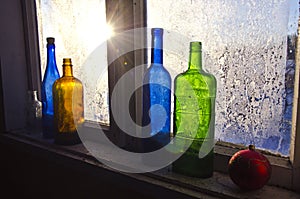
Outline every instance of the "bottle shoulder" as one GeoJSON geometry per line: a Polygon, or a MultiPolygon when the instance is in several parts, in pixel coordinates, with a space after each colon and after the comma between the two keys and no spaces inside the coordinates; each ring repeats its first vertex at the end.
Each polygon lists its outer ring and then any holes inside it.
{"type": "Polygon", "coordinates": [[[163,71],[169,73],[163,64],[152,63],[147,70],[150,71],[163,71]]]}
{"type": "Polygon", "coordinates": [[[54,82],[54,87],[58,87],[62,86],[60,87],[67,86],[78,86],[82,87],[82,82],[78,79],[77,78],[72,76],[73,77],[68,76],[64,76],[58,79],[54,82]]]}
{"type": "Polygon", "coordinates": [[[53,74],[45,74],[43,78],[42,85],[52,85],[56,80],[60,78],[59,74],[57,73],[53,74]]]}
{"type": "Polygon", "coordinates": [[[146,71],[144,77],[144,82],[149,83],[154,83],[169,84],[170,87],[171,81],[171,76],[169,72],[162,66],[164,65],[156,64],[151,64],[151,65],[146,71]]]}
{"type": "Polygon", "coordinates": [[[199,72],[198,70],[188,70],[184,72],[179,74],[174,78],[177,79],[183,79],[181,78],[188,79],[204,79],[204,80],[216,82],[216,79],[214,75],[202,70],[202,71],[199,72]]]}
{"type": "Polygon", "coordinates": [[[146,71],[145,75],[152,76],[160,76],[171,77],[169,72],[168,71],[163,65],[159,64],[151,64],[149,68],[146,71]]]}
{"type": "Polygon", "coordinates": [[[175,89],[180,89],[180,87],[185,88],[189,88],[193,90],[209,90],[210,96],[215,96],[216,94],[217,82],[215,77],[211,74],[203,71],[204,72],[200,72],[196,70],[188,70],[176,76],[175,79],[174,84],[175,82],[175,89]]]}

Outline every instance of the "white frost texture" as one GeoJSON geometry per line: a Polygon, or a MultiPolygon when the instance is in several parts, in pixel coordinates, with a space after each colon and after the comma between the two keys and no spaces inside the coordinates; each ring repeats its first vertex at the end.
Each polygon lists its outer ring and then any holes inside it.
{"type": "MultiPolygon", "coordinates": [[[[166,40],[172,41],[172,36],[167,32],[177,32],[193,41],[201,41],[203,46],[204,68],[216,77],[218,85],[216,103],[216,138],[223,141],[246,145],[255,144],[257,148],[262,148],[285,155],[289,153],[291,126],[291,102],[288,108],[287,97],[289,92],[289,102],[292,98],[293,88],[288,90],[286,79],[287,63],[294,68],[294,60],[287,60],[287,40],[289,28],[296,28],[298,16],[298,1],[278,0],[175,0],[149,0],[148,5],[148,27],[164,27],[166,40]],[[297,17],[290,17],[291,14],[297,15],[297,17]],[[294,9],[291,9],[291,4],[295,5],[294,9]]],[[[188,44],[179,46],[175,53],[165,50],[164,65],[170,70],[175,70],[179,73],[187,69],[188,63],[188,44]]],[[[169,44],[166,42],[163,47],[167,49],[169,44]]]]}

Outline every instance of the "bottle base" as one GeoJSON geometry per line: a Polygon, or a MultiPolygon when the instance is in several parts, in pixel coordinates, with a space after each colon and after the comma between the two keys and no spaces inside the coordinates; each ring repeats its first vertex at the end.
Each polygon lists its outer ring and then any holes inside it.
{"type": "Polygon", "coordinates": [[[56,134],[54,139],[54,143],[60,145],[73,145],[82,143],[80,138],[77,132],[77,131],[75,132],[70,132],[58,133],[56,134]]]}
{"type": "Polygon", "coordinates": [[[54,119],[52,115],[43,115],[42,122],[42,134],[44,139],[53,139],[54,137],[54,124],[53,126],[54,119]]]}
{"type": "Polygon", "coordinates": [[[208,155],[201,159],[198,156],[198,154],[192,154],[186,153],[182,155],[179,159],[172,163],[172,170],[173,172],[189,176],[201,178],[208,178],[213,176],[213,161],[214,157],[213,152],[212,150],[208,155]]]}
{"type": "Polygon", "coordinates": [[[142,152],[145,153],[152,152],[158,150],[162,148],[168,144],[169,144],[171,140],[170,135],[169,133],[160,132],[155,135],[149,138],[143,139],[142,144],[142,152]]]}

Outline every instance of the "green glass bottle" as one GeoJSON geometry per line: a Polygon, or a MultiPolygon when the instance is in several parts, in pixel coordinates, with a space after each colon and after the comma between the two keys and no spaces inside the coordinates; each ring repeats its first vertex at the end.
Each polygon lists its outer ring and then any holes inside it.
{"type": "Polygon", "coordinates": [[[83,90],[83,86],[80,80],[79,80],[73,76],[72,67],[72,63],[70,58],[63,58],[63,76],[55,81],[53,85],[53,91],[54,113],[54,120],[55,136],[54,134],[55,143],[59,144],[68,145],[80,143],[80,140],[77,131],[76,127],[81,127],[84,121],[84,111],[83,90]]]}
{"type": "Polygon", "coordinates": [[[175,94],[174,117],[174,134],[176,137],[175,141],[177,146],[181,146],[185,145],[189,146],[182,156],[173,163],[173,171],[179,173],[191,176],[204,178],[213,176],[213,161],[214,157],[213,153],[214,139],[214,130],[215,124],[214,120],[215,114],[216,80],[214,76],[204,71],[202,67],[202,46],[201,42],[191,42],[190,45],[189,66],[187,71],[179,75],[175,78],[174,89],[175,94]]]}

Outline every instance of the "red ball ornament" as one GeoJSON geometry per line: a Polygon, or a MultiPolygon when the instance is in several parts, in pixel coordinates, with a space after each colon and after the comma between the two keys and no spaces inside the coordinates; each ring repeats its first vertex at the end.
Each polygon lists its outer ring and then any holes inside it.
{"type": "Polygon", "coordinates": [[[261,188],[267,183],[270,178],[272,170],[269,162],[267,158],[260,153],[256,151],[254,145],[249,145],[249,149],[240,151],[234,154],[231,158],[228,165],[228,170],[231,180],[242,189],[247,190],[253,190],[261,188]]]}

